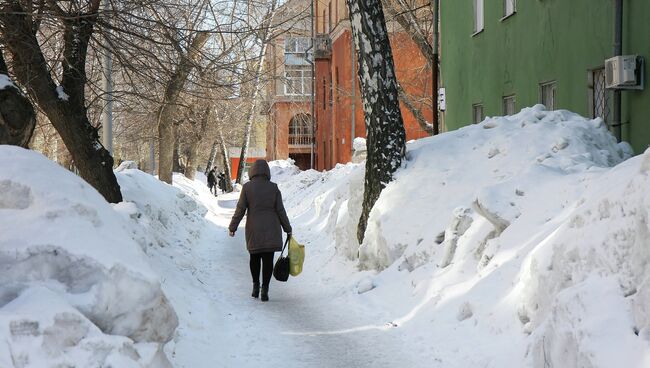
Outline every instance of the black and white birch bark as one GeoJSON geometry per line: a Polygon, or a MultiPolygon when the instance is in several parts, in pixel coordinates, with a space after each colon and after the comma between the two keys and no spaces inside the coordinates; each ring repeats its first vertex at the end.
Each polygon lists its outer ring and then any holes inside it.
{"type": "Polygon", "coordinates": [[[367,135],[367,156],[362,211],[357,230],[357,236],[359,243],[363,241],[369,215],[381,192],[393,178],[393,173],[400,167],[405,150],[405,132],[398,99],[398,88],[390,43],[380,0],[347,0],[351,20],[353,37],[358,55],[358,69],[367,135]]]}

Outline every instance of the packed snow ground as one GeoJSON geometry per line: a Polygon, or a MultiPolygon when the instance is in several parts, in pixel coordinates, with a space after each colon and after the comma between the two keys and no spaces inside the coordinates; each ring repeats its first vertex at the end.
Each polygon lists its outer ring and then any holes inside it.
{"type": "Polygon", "coordinates": [[[597,368],[650,366],[649,213],[650,151],[631,159],[628,145],[616,143],[601,121],[585,119],[565,111],[548,112],[538,105],[511,117],[487,119],[483,123],[408,144],[407,160],[372,210],[365,241],[360,247],[355,240],[363,186],[363,165],[340,165],[328,172],[300,171],[286,160],[272,163],[273,180],[279,182],[297,239],[307,246],[304,273],[286,283],[272,282],[268,304],[249,298],[251,283],[242,230],[229,239],[226,228],[237,199],[236,193],[212,197],[201,176],[196,182],[175,174],[173,188],[138,170],[121,167],[117,174],[126,202],[110,207],[87,184],[35,153],[16,148],[0,147],[0,332],[0,367],[47,367],[62,363],[74,366],[165,367],[163,351],[175,367],[334,367],[465,367],[597,368]]]}

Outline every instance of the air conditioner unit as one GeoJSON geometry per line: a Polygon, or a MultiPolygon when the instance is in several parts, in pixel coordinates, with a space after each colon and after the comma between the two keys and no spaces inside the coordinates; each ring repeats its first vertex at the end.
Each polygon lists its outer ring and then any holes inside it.
{"type": "Polygon", "coordinates": [[[605,61],[606,87],[610,89],[625,88],[629,88],[639,85],[637,69],[637,55],[625,55],[623,56],[616,56],[605,61]]]}

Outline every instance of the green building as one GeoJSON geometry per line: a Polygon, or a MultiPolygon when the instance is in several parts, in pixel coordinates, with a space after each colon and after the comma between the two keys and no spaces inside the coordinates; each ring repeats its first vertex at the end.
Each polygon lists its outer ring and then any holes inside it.
{"type": "MultiPolygon", "coordinates": [[[[541,102],[550,109],[568,109],[587,117],[601,116],[611,126],[614,120],[614,91],[606,88],[606,76],[605,61],[614,55],[615,23],[615,0],[440,0],[441,42],[441,87],[445,88],[446,109],[444,113],[444,122],[448,130],[479,121],[485,116],[507,115],[541,102]]],[[[645,80],[643,59],[650,59],[650,0],[622,0],[622,55],[638,55],[636,66],[636,88],[641,88],[645,80]]],[[[650,144],[650,90],[646,89],[626,89],[621,91],[621,137],[632,144],[634,151],[641,154],[650,144]]]]}

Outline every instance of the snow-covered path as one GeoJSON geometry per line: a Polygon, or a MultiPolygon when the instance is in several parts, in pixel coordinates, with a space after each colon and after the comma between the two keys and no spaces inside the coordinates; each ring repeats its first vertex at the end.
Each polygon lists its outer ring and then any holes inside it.
{"type": "MultiPolygon", "coordinates": [[[[427,360],[404,344],[398,329],[391,328],[374,313],[374,320],[368,316],[368,308],[347,299],[338,282],[327,283],[329,279],[346,276],[329,274],[321,265],[314,265],[308,256],[303,274],[284,283],[273,280],[270,289],[270,301],[265,304],[249,296],[251,285],[248,267],[248,255],[243,245],[243,229],[233,238],[228,237],[226,229],[236,201],[236,195],[220,196],[218,200],[204,196],[200,198],[210,211],[207,217],[209,221],[200,241],[181,252],[176,249],[165,248],[153,256],[154,266],[163,277],[163,287],[178,314],[180,322],[176,338],[165,349],[176,367],[294,367],[412,367],[425,366],[427,360]]],[[[330,265],[332,270],[350,269],[350,264],[330,265]]],[[[341,262],[338,257],[330,257],[330,263],[341,262]]]]}

